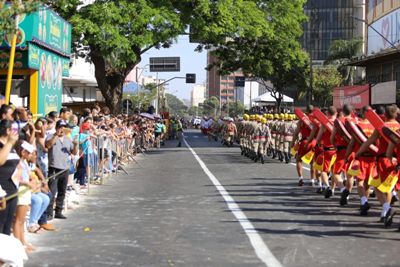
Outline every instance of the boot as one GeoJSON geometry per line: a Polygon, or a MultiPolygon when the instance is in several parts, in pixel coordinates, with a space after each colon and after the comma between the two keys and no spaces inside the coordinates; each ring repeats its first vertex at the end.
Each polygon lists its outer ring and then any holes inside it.
{"type": "Polygon", "coordinates": [[[286,152],[284,153],[285,159],[286,164],[290,163],[290,160],[289,153],[286,152]]]}
{"type": "Polygon", "coordinates": [[[262,154],[260,154],[259,157],[262,164],[266,163],[265,162],[264,155],[262,154]]]}
{"type": "Polygon", "coordinates": [[[278,157],[279,161],[283,162],[284,158],[282,151],[278,151],[278,157]]]}
{"type": "Polygon", "coordinates": [[[259,157],[257,153],[254,153],[254,162],[258,162],[259,157]]]}

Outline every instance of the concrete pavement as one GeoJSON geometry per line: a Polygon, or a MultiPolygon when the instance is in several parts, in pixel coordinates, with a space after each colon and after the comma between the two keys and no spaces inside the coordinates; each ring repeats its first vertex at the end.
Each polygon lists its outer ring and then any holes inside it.
{"type": "MultiPolygon", "coordinates": [[[[186,147],[176,148],[176,142],[170,141],[164,148],[151,151],[139,159],[139,164],[130,168],[128,176],[117,176],[99,188],[87,198],[81,208],[68,214],[68,220],[55,222],[60,231],[52,233],[43,233],[31,240],[40,249],[31,256],[27,266],[265,266],[257,256],[246,234],[223,199],[192,154],[186,147]],[[86,226],[92,230],[85,232],[86,226]]],[[[296,187],[295,166],[270,161],[263,165],[255,164],[241,155],[238,148],[226,148],[215,142],[210,142],[197,131],[186,132],[188,142],[213,175],[218,179],[246,216],[276,258],[285,266],[363,266],[400,266],[400,261],[396,261],[400,234],[393,229],[383,229],[381,224],[375,223],[379,214],[376,203],[369,217],[357,216],[358,199],[351,201],[349,207],[341,208],[338,204],[338,196],[327,200],[307,187],[300,188],[296,187]]]]}

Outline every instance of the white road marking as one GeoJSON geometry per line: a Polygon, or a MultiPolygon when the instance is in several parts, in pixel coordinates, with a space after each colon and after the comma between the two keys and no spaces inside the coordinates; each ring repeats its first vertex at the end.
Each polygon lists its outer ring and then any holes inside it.
{"type": "MultiPolygon", "coordinates": [[[[310,168],[306,167],[303,166],[302,168],[306,170],[310,171],[310,168]]],[[[292,165],[296,166],[296,164],[294,163],[289,163],[292,165]]]]}
{"type": "Polygon", "coordinates": [[[196,153],[190,146],[186,140],[184,139],[186,145],[211,181],[224,199],[228,207],[237,220],[238,221],[248,237],[250,242],[254,249],[257,256],[266,266],[271,267],[281,267],[282,265],[275,257],[272,253],[259,234],[255,228],[240,208],[235,201],[221,184],[216,177],[215,177],[196,153]]]}
{"type": "Polygon", "coordinates": [[[193,136],[193,138],[199,138],[199,136],[193,136]]]}

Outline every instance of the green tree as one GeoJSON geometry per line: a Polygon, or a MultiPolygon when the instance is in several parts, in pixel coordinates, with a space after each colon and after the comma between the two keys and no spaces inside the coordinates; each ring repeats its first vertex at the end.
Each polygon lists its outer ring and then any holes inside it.
{"type": "Polygon", "coordinates": [[[254,37],[261,36],[262,29],[268,27],[265,18],[257,5],[257,1],[233,0],[220,0],[216,1],[202,0],[141,0],[135,1],[121,0],[117,1],[103,0],[98,0],[77,10],[79,0],[63,0],[64,6],[57,4],[57,1],[48,1],[53,3],[53,7],[72,23],[75,43],[79,55],[88,57],[93,63],[95,67],[95,76],[100,90],[108,105],[114,113],[119,111],[124,79],[133,67],[141,61],[141,55],[152,48],[169,47],[174,41],[178,35],[183,33],[190,26],[191,31],[203,42],[205,47],[212,45],[225,45],[228,38],[250,36],[254,37]]]}
{"type": "Polygon", "coordinates": [[[187,115],[194,116],[202,116],[203,114],[203,108],[201,107],[195,106],[193,106],[189,108],[187,112],[189,114],[187,115]]]}
{"type": "Polygon", "coordinates": [[[241,69],[246,76],[251,77],[258,78],[260,83],[265,85],[268,80],[275,85],[272,87],[266,87],[276,99],[278,108],[279,108],[283,97],[284,90],[289,86],[293,84],[305,85],[305,78],[309,64],[308,55],[303,51],[299,42],[299,38],[302,34],[302,25],[306,20],[303,9],[306,0],[278,1],[261,0],[256,2],[262,11],[267,24],[267,28],[260,28],[261,36],[256,37],[252,36],[240,37],[234,38],[229,40],[226,45],[217,48],[212,52],[219,59],[208,67],[217,67],[221,73],[230,73],[236,70],[241,69]]]}
{"type": "Polygon", "coordinates": [[[203,102],[203,106],[204,114],[208,116],[217,116],[220,111],[220,102],[218,98],[214,96],[211,97],[203,102]]]}
{"type": "Polygon", "coordinates": [[[38,8],[41,1],[28,0],[24,0],[18,1],[19,0],[8,1],[0,1],[0,33],[7,34],[15,32],[16,27],[16,21],[17,15],[26,14],[32,12],[38,8]]]}
{"type": "Polygon", "coordinates": [[[141,112],[146,112],[151,104],[151,102],[155,99],[157,95],[156,84],[146,84],[143,89],[138,91],[134,94],[128,96],[126,93],[123,98],[125,99],[129,99],[131,100],[133,104],[133,108],[138,110],[141,112]]]}
{"type": "Polygon", "coordinates": [[[362,51],[363,41],[361,38],[356,38],[349,40],[337,40],[332,43],[329,49],[328,57],[324,63],[325,64],[330,64],[335,65],[342,74],[344,78],[344,85],[353,85],[355,78],[355,66],[348,66],[347,64],[356,57],[359,56],[362,51]]]}
{"type": "Polygon", "coordinates": [[[241,102],[237,101],[239,102],[229,102],[227,105],[227,112],[230,117],[235,117],[244,115],[245,107],[241,102]]]}
{"type": "Polygon", "coordinates": [[[332,95],[333,88],[340,86],[342,82],[342,76],[335,66],[325,66],[323,67],[318,67],[314,68],[313,91],[314,102],[321,106],[328,106],[332,105],[333,100],[332,95]]]}
{"type": "Polygon", "coordinates": [[[169,112],[174,115],[176,115],[183,116],[186,112],[188,108],[181,100],[174,95],[168,93],[164,96],[166,96],[167,107],[169,108],[169,112]]]}

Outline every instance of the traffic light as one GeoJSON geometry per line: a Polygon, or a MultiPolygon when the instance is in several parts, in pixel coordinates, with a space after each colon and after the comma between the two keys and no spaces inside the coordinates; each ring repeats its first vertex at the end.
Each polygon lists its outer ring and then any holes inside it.
{"type": "Polygon", "coordinates": [[[190,83],[192,84],[196,83],[196,74],[187,73],[186,76],[186,83],[190,83]]]}
{"type": "Polygon", "coordinates": [[[235,87],[245,87],[245,77],[243,76],[236,76],[235,79],[235,87]]]}

